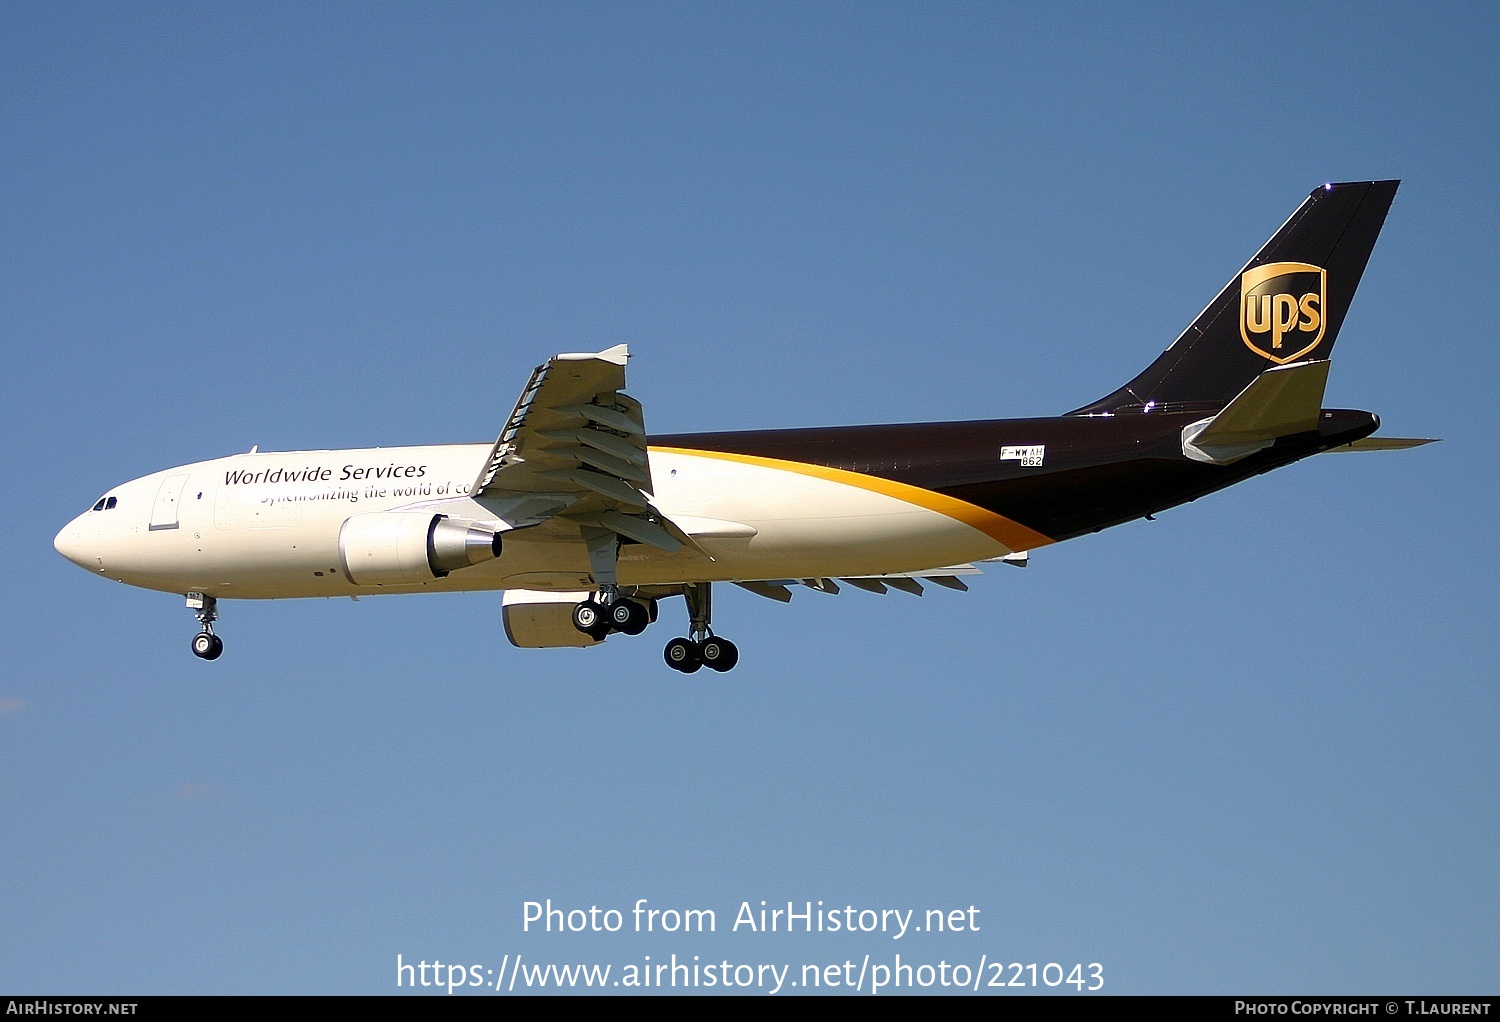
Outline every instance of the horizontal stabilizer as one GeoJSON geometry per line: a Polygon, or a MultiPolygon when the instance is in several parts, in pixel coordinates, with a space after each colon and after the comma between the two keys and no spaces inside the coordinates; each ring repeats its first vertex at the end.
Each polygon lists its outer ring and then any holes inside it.
{"type": "Polygon", "coordinates": [[[1351,443],[1330,449],[1329,453],[1344,452],[1377,451],[1403,450],[1441,441],[1435,438],[1420,439],[1370,436],[1351,443]]]}
{"type": "Polygon", "coordinates": [[[1316,430],[1330,365],[1330,360],[1317,360],[1272,367],[1261,373],[1221,411],[1212,417],[1183,428],[1182,443],[1184,454],[1191,459],[1217,464],[1227,464],[1267,447],[1278,438],[1316,430]]]}

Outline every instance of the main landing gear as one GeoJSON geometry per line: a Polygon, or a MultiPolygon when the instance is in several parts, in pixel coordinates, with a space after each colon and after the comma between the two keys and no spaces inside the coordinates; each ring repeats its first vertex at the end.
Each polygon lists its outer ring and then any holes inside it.
{"type": "Polygon", "coordinates": [[[601,528],[586,527],[580,530],[588,551],[591,575],[599,587],[596,593],[575,606],[572,616],[574,628],[600,642],[613,631],[635,636],[643,631],[656,617],[654,600],[647,603],[621,596],[617,582],[617,565],[620,540],[617,534],[601,528]]]}
{"type": "Polygon", "coordinates": [[[574,627],[599,642],[612,632],[619,632],[629,635],[638,635],[655,619],[654,608],[633,599],[621,596],[616,587],[605,586],[597,593],[575,606],[572,616],[574,627]]]}
{"type": "Polygon", "coordinates": [[[664,658],[668,666],[684,673],[692,673],[705,666],[715,671],[726,672],[737,664],[739,657],[737,648],[731,641],[715,636],[709,635],[698,641],[682,637],[671,639],[664,649],[664,658]]]}
{"type": "Polygon", "coordinates": [[[223,653],[223,641],[214,633],[213,624],[218,618],[216,598],[197,592],[186,594],[186,606],[194,611],[202,629],[192,640],[192,651],[198,658],[209,661],[216,660],[223,653]]]}
{"type": "MultiPolygon", "coordinates": [[[[688,607],[691,636],[674,638],[665,647],[664,658],[668,666],[683,673],[692,673],[704,667],[720,672],[731,670],[739,660],[738,648],[730,641],[714,635],[710,627],[711,609],[711,588],[709,582],[685,585],[683,591],[688,607]]],[[[574,607],[572,617],[574,628],[599,642],[614,631],[636,636],[656,618],[655,599],[644,602],[635,598],[622,596],[617,587],[605,585],[596,593],[574,607]]]]}
{"type": "MultiPolygon", "coordinates": [[[[589,555],[591,577],[599,587],[596,593],[575,606],[572,616],[574,627],[597,641],[616,631],[631,635],[639,634],[656,616],[654,599],[645,604],[620,594],[617,578],[619,535],[601,528],[585,527],[580,531],[589,555]]],[[[738,649],[730,641],[714,636],[711,629],[711,584],[705,582],[685,584],[683,589],[690,620],[690,637],[672,639],[663,651],[667,665],[684,673],[692,673],[704,666],[723,673],[733,668],[739,659],[738,649]]]]}
{"type": "Polygon", "coordinates": [[[690,637],[678,637],[669,641],[664,650],[664,659],[668,666],[683,673],[692,673],[705,666],[717,672],[727,672],[737,664],[739,657],[738,649],[732,642],[714,635],[710,627],[711,613],[711,583],[687,584],[683,589],[690,620],[690,637]]]}

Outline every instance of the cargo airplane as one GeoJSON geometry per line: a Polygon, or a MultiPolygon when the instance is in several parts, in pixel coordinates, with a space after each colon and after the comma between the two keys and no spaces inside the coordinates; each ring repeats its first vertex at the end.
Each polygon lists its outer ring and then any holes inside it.
{"type": "Polygon", "coordinates": [[[1147,516],[1321,452],[1404,448],[1430,441],[1374,438],[1379,419],[1371,412],[1322,408],[1331,351],[1399,182],[1327,184],[1316,189],[1162,355],[1117,391],[1058,417],[651,436],[640,404],[624,392],[627,348],[556,356],[534,370],[493,444],[242,454],[169,469],[116,486],[56,535],[57,551],[89,571],[127,584],[184,595],[201,626],[191,648],[202,660],[218,659],[224,645],[214,629],[220,600],[503,589],[503,622],[510,641],[520,647],[593,646],[614,633],[637,635],[656,619],[659,600],[682,596],[687,610],[688,633],[666,643],[665,662],[678,671],[731,670],[739,651],[712,629],[712,586],[725,582],[785,603],[795,587],[921,593],[923,581],[961,590],[980,561],[1024,565],[1028,551],[1147,516]]]}

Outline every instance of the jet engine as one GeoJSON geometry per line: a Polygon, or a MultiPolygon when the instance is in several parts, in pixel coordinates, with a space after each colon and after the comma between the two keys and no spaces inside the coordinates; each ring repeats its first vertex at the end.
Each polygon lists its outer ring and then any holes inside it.
{"type": "Polygon", "coordinates": [[[508,589],[503,594],[502,617],[507,637],[514,646],[526,648],[579,647],[598,645],[601,641],[581,632],[573,625],[572,614],[574,606],[590,596],[590,592],[567,592],[508,589]]]}
{"type": "Polygon", "coordinates": [[[345,520],[339,535],[339,554],[345,574],[357,585],[388,586],[420,584],[447,576],[450,572],[497,558],[501,551],[501,534],[488,526],[429,512],[393,511],[355,515],[345,520]]]}

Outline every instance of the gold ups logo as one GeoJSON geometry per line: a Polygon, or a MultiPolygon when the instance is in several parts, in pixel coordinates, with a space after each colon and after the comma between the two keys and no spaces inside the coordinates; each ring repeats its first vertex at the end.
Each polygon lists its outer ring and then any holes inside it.
{"type": "Polygon", "coordinates": [[[1311,352],[1323,338],[1327,272],[1322,267],[1296,262],[1279,262],[1253,268],[1242,275],[1241,288],[1240,331],[1249,349],[1279,364],[1292,362],[1311,352]]]}

